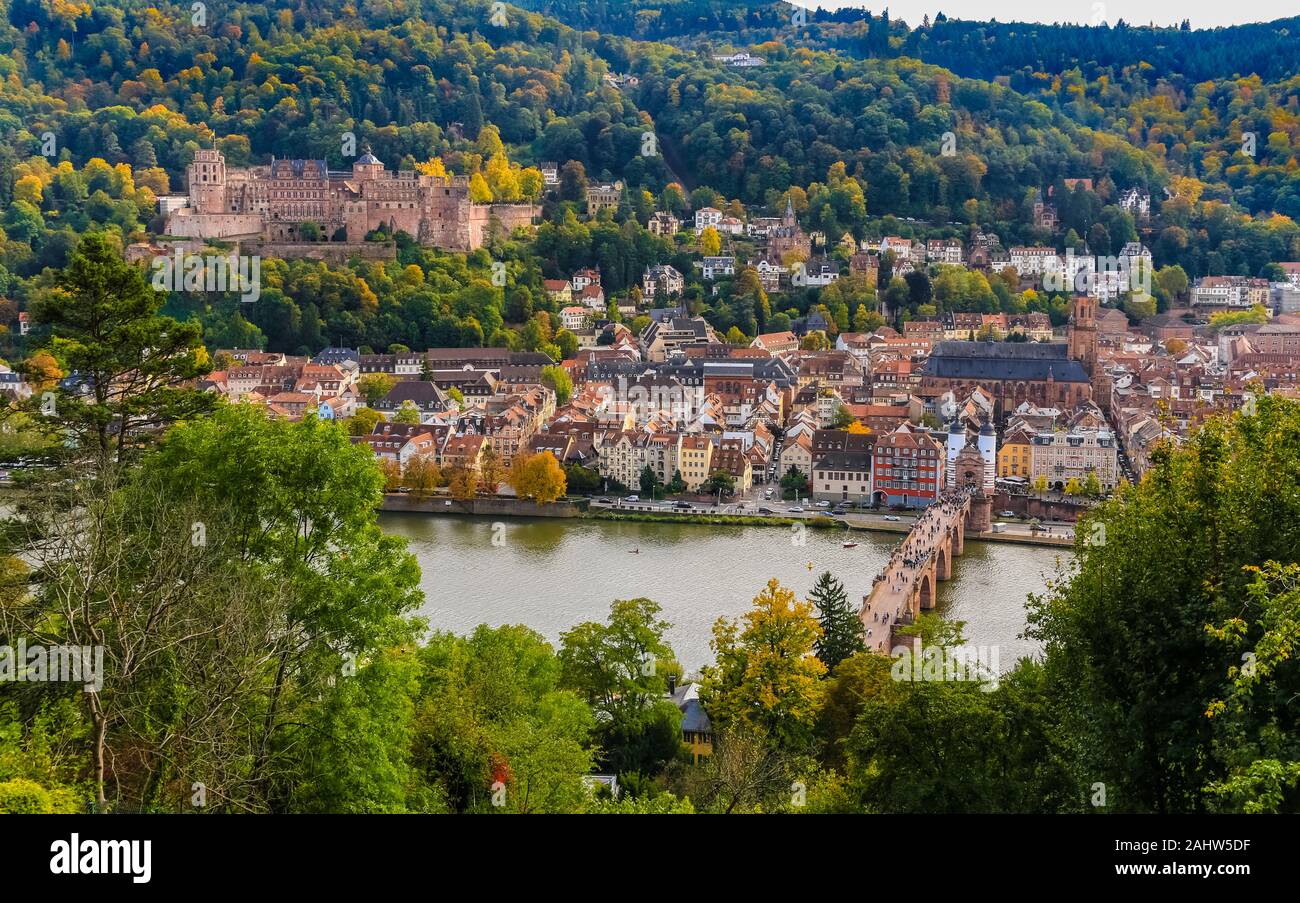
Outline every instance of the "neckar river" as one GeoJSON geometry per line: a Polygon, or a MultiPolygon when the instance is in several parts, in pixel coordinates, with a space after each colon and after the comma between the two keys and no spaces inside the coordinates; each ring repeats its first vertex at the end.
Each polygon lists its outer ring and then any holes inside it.
{"type": "MultiPolygon", "coordinates": [[[[480,518],[383,513],[379,522],[384,531],[406,538],[421,567],[425,603],[420,612],[433,628],[467,634],[478,625],[525,624],[558,646],[560,634],[581,621],[605,621],[612,600],[645,597],[658,602],[672,627],[667,637],[687,671],[712,663],[711,628],[718,616],[737,617],[747,612],[754,597],[773,576],[804,599],[821,571],[830,570],[842,583],[856,608],[901,535],[854,531],[855,549],[842,548],[842,532],[809,530],[803,547],[794,545],[789,529],[551,519],[494,521],[480,518]]],[[[964,554],[954,560],[953,579],[939,584],[937,611],[945,617],[965,622],[964,636],[969,645],[997,645],[1003,671],[1038,647],[1023,638],[1026,594],[1040,592],[1068,561],[1069,550],[998,543],[967,542],[964,554]]]]}

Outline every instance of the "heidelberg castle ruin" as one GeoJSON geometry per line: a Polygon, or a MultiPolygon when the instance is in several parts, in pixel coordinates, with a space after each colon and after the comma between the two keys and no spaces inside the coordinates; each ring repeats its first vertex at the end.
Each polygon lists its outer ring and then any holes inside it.
{"type": "Polygon", "coordinates": [[[405,231],[423,245],[457,251],[472,251],[482,246],[493,218],[508,232],[531,225],[541,209],[533,204],[475,204],[469,198],[469,179],[461,176],[429,176],[407,171],[390,172],[368,151],[355,161],[350,172],[329,171],[324,160],[274,160],[268,165],[226,169],[224,156],[216,149],[199,149],[187,169],[188,205],[170,212],[166,228],[168,235],[196,239],[255,240],[284,243],[315,240],[360,245],[370,231],[386,225],[391,232],[405,231]],[[303,238],[300,227],[311,221],[320,227],[320,239],[303,238]]]}

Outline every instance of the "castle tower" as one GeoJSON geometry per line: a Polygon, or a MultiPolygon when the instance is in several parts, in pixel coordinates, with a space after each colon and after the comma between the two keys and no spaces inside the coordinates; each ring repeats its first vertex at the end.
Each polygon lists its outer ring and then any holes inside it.
{"type": "Polygon", "coordinates": [[[1097,354],[1097,300],[1087,295],[1074,295],[1072,303],[1068,342],[1070,358],[1080,361],[1088,375],[1093,376],[1097,354]]]}
{"type": "Polygon", "coordinates": [[[366,146],[361,157],[357,158],[352,167],[354,179],[361,181],[370,181],[380,178],[384,170],[384,164],[371,153],[369,146],[366,146]]]}
{"type": "Polygon", "coordinates": [[[226,170],[224,157],[217,149],[197,149],[194,158],[187,168],[187,181],[191,207],[199,214],[215,214],[227,212],[226,181],[226,170]]]}

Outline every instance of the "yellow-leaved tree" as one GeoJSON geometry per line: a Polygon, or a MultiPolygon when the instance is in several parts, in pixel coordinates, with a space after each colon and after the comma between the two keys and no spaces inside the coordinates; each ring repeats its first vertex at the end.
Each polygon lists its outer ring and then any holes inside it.
{"type": "Polygon", "coordinates": [[[563,497],[567,490],[567,477],[556,459],[548,450],[537,454],[516,456],[512,461],[507,481],[514,489],[517,497],[545,504],[552,503],[563,497]]]}
{"type": "Polygon", "coordinates": [[[717,230],[712,226],[708,226],[701,233],[699,239],[699,243],[701,254],[705,256],[719,256],[721,248],[721,237],[717,230]]]}
{"type": "Polygon", "coordinates": [[[415,168],[418,173],[429,176],[438,177],[445,177],[448,175],[442,158],[438,157],[434,157],[427,161],[422,163],[416,163],[415,168]]]}
{"type": "Polygon", "coordinates": [[[700,700],[716,726],[729,731],[748,730],[761,734],[783,750],[796,752],[808,749],[812,743],[814,723],[823,690],[821,679],[827,669],[814,655],[814,643],[823,633],[809,601],[799,601],[794,592],[772,579],[753,601],[753,608],[739,622],[721,617],[714,625],[712,645],[717,665],[704,668],[700,700]]]}
{"type": "Polygon", "coordinates": [[[495,201],[500,202],[518,202],[522,197],[517,174],[512,168],[504,153],[499,153],[490,158],[486,166],[485,179],[495,201]]]}
{"type": "Polygon", "coordinates": [[[414,456],[407,462],[402,479],[402,485],[408,488],[419,498],[425,498],[429,496],[441,485],[442,475],[433,455],[429,453],[414,456]]]}
{"type": "Polygon", "coordinates": [[[470,202],[480,204],[487,204],[493,202],[493,195],[488,183],[484,178],[482,174],[476,172],[471,176],[469,187],[470,202]]]}

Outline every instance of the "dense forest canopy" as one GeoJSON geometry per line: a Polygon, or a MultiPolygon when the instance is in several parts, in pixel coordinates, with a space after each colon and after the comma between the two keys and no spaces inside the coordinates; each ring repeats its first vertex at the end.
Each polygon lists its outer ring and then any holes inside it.
{"type": "Polygon", "coordinates": [[[1294,218],[1300,214],[1300,188],[1296,183],[1298,62],[1300,58],[1300,17],[1217,29],[1163,28],[1151,26],[973,22],[936,17],[934,23],[907,23],[861,9],[809,10],[804,26],[793,23],[794,7],[786,2],[755,6],[706,0],[641,0],[616,4],[587,0],[529,0],[528,4],[575,26],[665,42],[687,49],[755,48],[766,57],[780,47],[832,51],[839,57],[922,60],[965,78],[996,82],[1079,123],[1116,134],[1165,163],[1171,173],[1190,176],[1221,187],[1251,213],[1276,210],[1294,218]],[[1259,149],[1253,160],[1239,153],[1244,132],[1255,132],[1259,149]]]}

